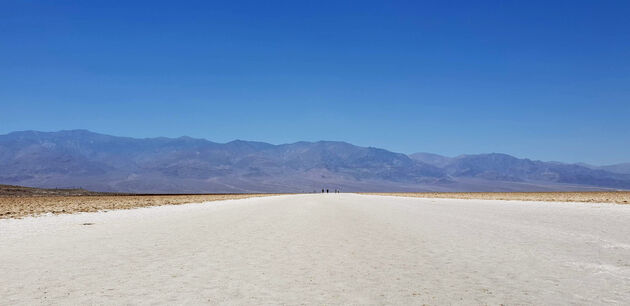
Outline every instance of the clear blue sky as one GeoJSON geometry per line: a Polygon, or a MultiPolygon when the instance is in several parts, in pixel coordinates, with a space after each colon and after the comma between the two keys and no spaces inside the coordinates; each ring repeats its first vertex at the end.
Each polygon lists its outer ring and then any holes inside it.
{"type": "Polygon", "coordinates": [[[630,1],[328,1],[225,1],[165,1],[19,1],[0,2],[0,133],[30,129],[48,131],[77,128],[121,136],[143,137],[187,135],[222,142],[238,139],[265,141],[277,144],[305,140],[339,140],[406,153],[425,151],[453,156],[463,153],[502,152],[535,159],[602,164],[630,161],[630,1]]]}

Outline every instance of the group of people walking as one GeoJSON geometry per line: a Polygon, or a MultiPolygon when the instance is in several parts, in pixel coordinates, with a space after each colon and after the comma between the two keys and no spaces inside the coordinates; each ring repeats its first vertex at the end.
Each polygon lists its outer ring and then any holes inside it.
{"type": "MultiPolygon", "coordinates": [[[[329,193],[329,189],[324,189],[323,187],[322,192],[323,193],[329,193]]],[[[336,189],[334,189],[334,193],[340,193],[340,190],[336,189]]]]}

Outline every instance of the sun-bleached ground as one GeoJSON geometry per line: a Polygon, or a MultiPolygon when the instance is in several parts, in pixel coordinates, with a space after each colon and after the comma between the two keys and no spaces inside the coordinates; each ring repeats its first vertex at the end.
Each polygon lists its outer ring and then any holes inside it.
{"type": "MultiPolygon", "coordinates": [[[[44,214],[64,214],[82,212],[93,212],[109,210],[127,209],[143,207],[184,204],[249,198],[255,197],[271,196],[275,194],[253,194],[202,194],[180,195],[115,195],[107,194],[97,195],[39,196],[0,196],[0,219],[7,218],[21,218],[27,216],[34,216],[44,214]]],[[[37,190],[46,190],[44,189],[34,189],[37,190]]]]}
{"type": "Polygon", "coordinates": [[[575,202],[606,203],[630,204],[630,191],[582,191],[578,192],[424,192],[414,193],[410,192],[404,193],[363,193],[370,195],[383,195],[409,197],[432,198],[465,199],[498,200],[536,201],[559,202],[575,202]]]}
{"type": "Polygon", "coordinates": [[[0,304],[180,304],[184,303],[241,304],[600,304],[606,303],[628,304],[630,299],[630,205],[411,198],[346,194],[313,194],[266,197],[196,204],[0,220],[0,304]]]}

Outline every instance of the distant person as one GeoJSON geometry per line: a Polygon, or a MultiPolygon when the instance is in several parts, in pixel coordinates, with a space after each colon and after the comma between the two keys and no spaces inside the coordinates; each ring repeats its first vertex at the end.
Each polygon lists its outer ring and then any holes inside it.
{"type": "Polygon", "coordinates": [[[329,191],[330,190],[326,189],[326,193],[329,193],[329,191]]]}
{"type": "Polygon", "coordinates": [[[324,189],[322,189],[322,193],[324,193],[324,189]]]}

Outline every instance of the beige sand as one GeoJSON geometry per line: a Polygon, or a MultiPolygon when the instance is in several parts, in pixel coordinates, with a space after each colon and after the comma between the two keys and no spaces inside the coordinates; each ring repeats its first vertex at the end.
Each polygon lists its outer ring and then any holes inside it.
{"type": "MultiPolygon", "coordinates": [[[[11,193],[12,189],[6,188],[0,190],[0,218],[18,218],[49,213],[60,214],[83,212],[87,212],[155,206],[194,203],[276,195],[278,194],[210,194],[188,195],[123,195],[103,194],[82,190],[43,189],[1,185],[5,187],[15,187],[17,192],[11,193]]],[[[502,200],[541,201],[609,203],[626,204],[630,203],[630,192],[488,192],[456,192],[448,193],[428,192],[426,193],[364,193],[370,195],[383,195],[428,198],[446,198],[502,200]]]]}
{"type": "Polygon", "coordinates": [[[409,197],[432,198],[465,199],[504,200],[531,201],[564,202],[574,202],[605,203],[630,204],[630,191],[598,191],[596,192],[587,191],[583,192],[432,192],[410,193],[363,193],[369,195],[381,195],[409,197]]]}
{"type": "Polygon", "coordinates": [[[344,194],[316,194],[268,197],[198,204],[0,220],[0,304],[199,304],[434,304],[629,304],[630,297],[630,205],[432,199],[344,194]]]}
{"type": "Polygon", "coordinates": [[[198,195],[84,195],[62,196],[0,196],[0,219],[7,218],[18,218],[49,213],[56,214],[62,214],[82,212],[91,212],[120,209],[125,209],[154,206],[183,204],[226,200],[235,199],[243,199],[253,197],[271,196],[274,194],[202,194],[198,195]]]}

